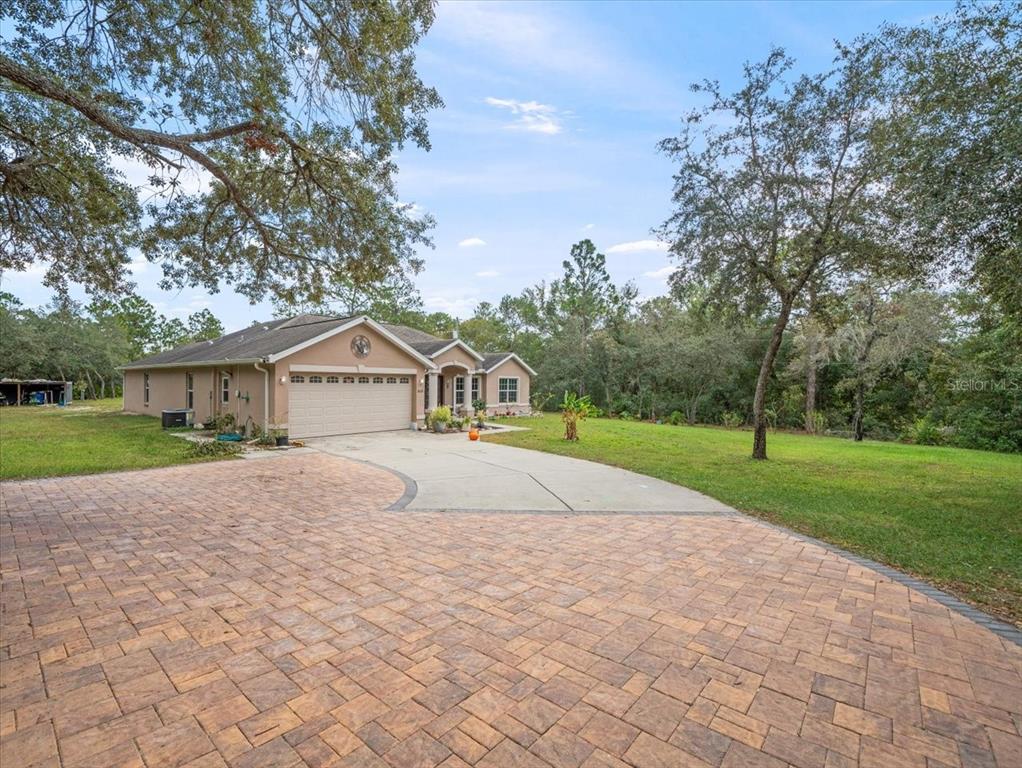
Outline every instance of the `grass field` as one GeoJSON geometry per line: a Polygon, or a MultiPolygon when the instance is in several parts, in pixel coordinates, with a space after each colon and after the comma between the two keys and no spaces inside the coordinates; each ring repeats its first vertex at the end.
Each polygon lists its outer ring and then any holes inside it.
{"type": "Polygon", "coordinates": [[[486,440],[596,461],[632,470],[698,490],[737,508],[916,575],[985,609],[1022,626],[1022,456],[957,449],[865,441],[858,444],[848,440],[772,432],[768,438],[768,462],[751,460],[752,433],[711,427],[681,427],[605,419],[582,422],[579,443],[565,443],[559,416],[546,416],[509,422],[532,430],[486,436],[486,440]]]}
{"type": "Polygon", "coordinates": [[[95,401],[83,401],[66,408],[41,406],[0,408],[0,479],[7,480],[149,468],[208,460],[191,458],[187,454],[188,442],[163,431],[157,418],[121,413],[122,404],[120,398],[95,401]]]}

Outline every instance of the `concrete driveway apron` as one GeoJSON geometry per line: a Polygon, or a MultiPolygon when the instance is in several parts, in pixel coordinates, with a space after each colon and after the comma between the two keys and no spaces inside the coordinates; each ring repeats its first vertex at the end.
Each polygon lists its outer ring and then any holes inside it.
{"type": "Polygon", "coordinates": [[[306,441],[307,445],[323,452],[380,465],[398,472],[413,480],[418,490],[407,508],[421,510],[580,512],[720,514],[734,512],[732,508],[695,491],[642,475],[593,462],[468,439],[465,433],[445,435],[421,434],[408,431],[319,438],[306,441]]]}

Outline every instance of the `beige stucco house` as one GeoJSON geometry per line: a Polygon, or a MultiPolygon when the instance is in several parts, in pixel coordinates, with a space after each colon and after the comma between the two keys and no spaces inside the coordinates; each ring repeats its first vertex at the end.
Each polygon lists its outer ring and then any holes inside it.
{"type": "Polygon", "coordinates": [[[294,438],[404,429],[423,422],[427,412],[438,405],[448,405],[457,413],[472,415],[472,401],[483,398],[489,414],[521,414],[529,412],[531,368],[513,352],[479,353],[457,338],[442,339],[409,327],[375,322],[367,316],[343,317],[305,314],[254,325],[219,338],[176,348],[124,365],[124,410],[157,416],[165,409],[191,408],[196,423],[206,422],[213,414],[232,413],[240,427],[250,423],[268,428],[281,428],[294,438]]]}

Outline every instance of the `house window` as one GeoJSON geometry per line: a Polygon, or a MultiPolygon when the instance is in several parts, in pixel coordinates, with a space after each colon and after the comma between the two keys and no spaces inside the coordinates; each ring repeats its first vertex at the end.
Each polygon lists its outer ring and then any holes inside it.
{"type": "Polygon", "coordinates": [[[369,377],[365,376],[361,376],[359,377],[358,378],[358,383],[361,384],[366,384],[370,383],[370,381],[369,377]]]}
{"type": "Polygon", "coordinates": [[[384,383],[384,379],[380,376],[375,376],[377,377],[373,377],[373,383],[376,384],[380,384],[384,383]]]}
{"type": "Polygon", "coordinates": [[[498,403],[516,404],[518,400],[518,378],[504,377],[498,378],[498,403]]]}
{"type": "Polygon", "coordinates": [[[454,401],[455,405],[460,405],[464,403],[465,387],[465,377],[461,376],[455,378],[454,383],[454,401]]]}
{"type": "Polygon", "coordinates": [[[301,375],[290,375],[290,382],[300,384],[305,382],[305,377],[301,375]]]}
{"type": "Polygon", "coordinates": [[[221,402],[224,404],[228,404],[230,399],[230,376],[223,375],[221,381],[221,402]]]}
{"type": "Polygon", "coordinates": [[[388,384],[396,384],[397,382],[397,378],[395,377],[387,377],[386,382],[388,384]]]}
{"type": "Polygon", "coordinates": [[[403,384],[408,384],[409,382],[409,377],[401,377],[400,379],[400,383],[403,384]]]}
{"type": "Polygon", "coordinates": [[[314,375],[309,377],[309,383],[323,383],[323,381],[322,377],[317,375],[314,375]]]}
{"type": "Polygon", "coordinates": [[[186,373],[186,407],[190,409],[194,408],[194,388],[193,375],[190,373],[186,373]]]}
{"type": "Polygon", "coordinates": [[[327,376],[326,381],[326,383],[331,384],[335,384],[339,383],[339,378],[336,376],[327,376]]]}
{"type": "Polygon", "coordinates": [[[150,374],[145,372],[143,376],[144,392],[144,405],[148,406],[150,401],[150,374]]]}
{"type": "Polygon", "coordinates": [[[480,377],[474,375],[471,380],[471,399],[473,403],[480,399],[480,377]]]}
{"type": "Polygon", "coordinates": [[[347,376],[343,377],[343,383],[346,384],[351,384],[355,383],[355,378],[351,376],[347,376]]]}

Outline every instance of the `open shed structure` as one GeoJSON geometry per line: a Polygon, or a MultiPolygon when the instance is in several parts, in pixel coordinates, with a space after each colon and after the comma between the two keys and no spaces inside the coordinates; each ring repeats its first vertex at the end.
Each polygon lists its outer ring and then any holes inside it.
{"type": "Polygon", "coordinates": [[[42,379],[11,379],[5,378],[0,380],[0,404],[14,406],[20,405],[51,404],[69,405],[72,401],[72,382],[42,379]]]}

